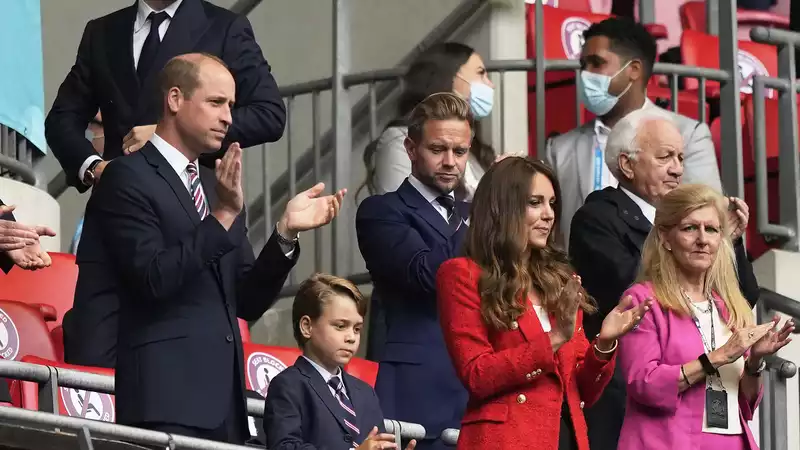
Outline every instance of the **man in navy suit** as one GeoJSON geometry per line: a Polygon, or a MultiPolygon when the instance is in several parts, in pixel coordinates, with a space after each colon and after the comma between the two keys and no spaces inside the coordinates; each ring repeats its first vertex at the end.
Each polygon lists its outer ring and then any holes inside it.
{"type": "MultiPolygon", "coordinates": [[[[87,23],[78,49],[76,61],[61,86],[45,122],[45,131],[48,144],[66,172],[68,184],[83,192],[93,186],[101,176],[108,161],[141,148],[153,134],[161,109],[157,86],[158,73],[167,61],[174,56],[195,52],[210,53],[220,58],[228,65],[236,81],[236,102],[232,112],[233,122],[222,145],[214,150],[226,149],[230,143],[237,142],[244,148],[281,139],[285,123],[285,107],[268,64],[255,40],[252,28],[247,18],[203,0],[137,0],[133,5],[87,23]],[[100,155],[85,138],[85,129],[100,108],[102,114],[105,139],[105,151],[100,155]]],[[[214,155],[200,159],[213,168],[214,155]]]]}
{"type": "MultiPolygon", "coordinates": [[[[375,294],[380,297],[386,312],[387,336],[381,357],[376,388],[383,410],[389,418],[423,424],[429,436],[437,436],[445,428],[458,428],[466,405],[467,394],[457,377],[444,343],[437,312],[435,285],[436,272],[444,261],[459,255],[467,229],[468,205],[455,200],[453,192],[462,179],[471,146],[473,117],[468,104],[454,93],[439,93],[426,98],[412,111],[405,146],[412,163],[412,172],[396,191],[366,198],[357,211],[356,226],[359,247],[374,284],[375,294]]],[[[417,448],[444,448],[443,442],[423,442],[417,448]]]]}
{"type": "Polygon", "coordinates": [[[241,339],[236,317],[255,321],[274,302],[299,254],[297,233],[329,223],[336,214],[343,194],[317,198],[324,187],[321,183],[291,200],[267,244],[255,261],[247,233],[243,206],[241,149],[237,143],[232,144],[214,171],[196,165],[200,155],[219,148],[231,124],[235,90],[234,79],[222,61],[210,55],[190,54],[170,59],[159,76],[164,109],[155,134],[141,150],[109,164],[87,207],[84,240],[79,249],[79,284],[115,284],[120,307],[116,367],[116,422],[165,432],[242,444],[248,434],[241,339]],[[100,266],[107,268],[99,274],[113,279],[101,280],[95,270],[100,266]]]}
{"type": "MultiPolygon", "coordinates": [[[[322,449],[335,450],[349,450],[353,448],[364,450],[397,448],[392,434],[384,433],[383,416],[375,391],[363,381],[348,374],[344,369],[358,349],[367,305],[362,293],[348,280],[325,274],[316,274],[302,283],[294,300],[292,314],[294,336],[303,353],[292,366],[281,372],[270,382],[265,402],[264,429],[268,450],[322,449]]],[[[413,450],[416,443],[413,439],[405,450],[413,450]]]]}

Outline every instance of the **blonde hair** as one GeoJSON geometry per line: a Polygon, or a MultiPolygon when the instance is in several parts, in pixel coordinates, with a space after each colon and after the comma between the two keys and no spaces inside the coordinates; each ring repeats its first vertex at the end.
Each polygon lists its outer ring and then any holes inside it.
{"type": "Polygon", "coordinates": [[[472,131],[474,123],[474,117],[467,101],[456,94],[448,92],[433,93],[427,97],[414,107],[410,113],[408,119],[408,135],[414,142],[419,143],[422,137],[424,125],[429,121],[438,120],[458,120],[468,122],[472,131]]]}
{"type": "Polygon", "coordinates": [[[712,264],[705,274],[705,282],[706,296],[715,293],[721,297],[730,314],[727,326],[739,328],[752,325],[753,319],[751,308],[741,292],[736,272],[735,255],[730,237],[725,199],[710,187],[698,184],[686,184],[678,187],[662,198],[657,209],[654,225],[643,246],[641,268],[636,282],[651,282],[656,300],[664,308],[683,315],[691,315],[690,307],[682,294],[678,279],[679,268],[672,253],[665,248],[663,234],[679,224],[688,215],[701,208],[712,207],[718,215],[721,227],[721,242],[712,264]]]}

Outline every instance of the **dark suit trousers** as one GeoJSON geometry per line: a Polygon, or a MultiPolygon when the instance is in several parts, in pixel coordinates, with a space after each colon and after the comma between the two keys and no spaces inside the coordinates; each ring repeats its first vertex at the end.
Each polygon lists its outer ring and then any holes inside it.
{"type": "Polygon", "coordinates": [[[132,425],[136,427],[173,434],[240,445],[243,445],[251,436],[243,434],[243,430],[248,429],[248,420],[244,412],[245,405],[242,404],[240,399],[241,395],[238,391],[240,375],[235,367],[234,361],[230,361],[234,368],[233,372],[235,375],[231,396],[230,409],[223,422],[219,427],[210,430],[180,425],[176,424],[147,422],[132,425]]]}

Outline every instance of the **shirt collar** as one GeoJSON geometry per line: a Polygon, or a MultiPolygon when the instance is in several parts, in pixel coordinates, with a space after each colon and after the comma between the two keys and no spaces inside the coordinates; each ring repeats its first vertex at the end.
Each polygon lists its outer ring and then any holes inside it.
{"type": "MultiPolygon", "coordinates": [[[[136,18],[134,24],[134,33],[140,31],[145,25],[148,17],[151,12],[159,12],[161,11],[156,11],[152,8],[143,0],[138,0],[137,5],[138,5],[136,18]]],[[[174,18],[176,12],[183,0],[177,0],[163,10],[163,11],[167,13],[170,19],[174,18]]]]}
{"type": "MultiPolygon", "coordinates": [[[[412,174],[408,176],[408,181],[429,203],[433,203],[438,197],[442,195],[423,183],[412,174]]],[[[455,199],[454,193],[452,191],[446,195],[454,199],[455,199]]]]}
{"type": "Polygon", "coordinates": [[[182,177],[187,167],[191,162],[185,155],[158,135],[154,133],[150,139],[150,141],[157,149],[177,174],[182,177]]]}
{"type": "Polygon", "coordinates": [[[309,358],[304,355],[302,356],[318,371],[324,380],[326,384],[328,383],[333,376],[339,376],[341,380],[341,371],[342,373],[341,367],[337,367],[337,372],[334,374],[332,374],[326,369],[309,358]]]}
{"type": "MultiPolygon", "coordinates": [[[[610,133],[612,129],[605,125],[599,117],[595,117],[594,128],[595,135],[599,136],[601,135],[607,137],[610,133]]],[[[647,97],[644,103],[640,110],[646,108],[650,106],[651,102],[647,97]]]]}
{"type": "Polygon", "coordinates": [[[653,225],[656,213],[656,208],[645,200],[638,196],[628,189],[620,185],[620,189],[641,209],[642,213],[648,221],[653,225]]]}

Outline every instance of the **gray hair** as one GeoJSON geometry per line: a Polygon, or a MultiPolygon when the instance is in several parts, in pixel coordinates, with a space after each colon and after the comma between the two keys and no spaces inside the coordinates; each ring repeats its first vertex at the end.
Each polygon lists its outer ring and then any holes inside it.
{"type": "Polygon", "coordinates": [[[645,123],[656,120],[663,120],[675,125],[675,122],[672,116],[668,111],[655,107],[646,107],[630,113],[620,120],[612,129],[608,137],[605,150],[605,162],[610,171],[619,182],[623,178],[619,164],[619,156],[626,153],[631,159],[635,159],[637,153],[641,150],[638,144],[637,138],[640,130],[645,123]]]}

